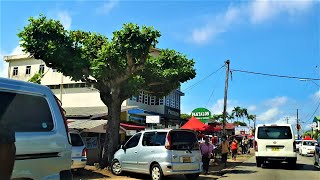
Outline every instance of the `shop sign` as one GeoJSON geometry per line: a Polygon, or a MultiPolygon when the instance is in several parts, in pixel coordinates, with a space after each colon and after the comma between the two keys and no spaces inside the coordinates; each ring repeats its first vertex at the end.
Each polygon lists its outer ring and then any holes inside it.
{"type": "Polygon", "coordinates": [[[191,113],[191,116],[193,116],[201,121],[201,122],[206,123],[210,120],[211,114],[211,113],[208,109],[204,108],[198,108],[194,109],[191,113]]]}

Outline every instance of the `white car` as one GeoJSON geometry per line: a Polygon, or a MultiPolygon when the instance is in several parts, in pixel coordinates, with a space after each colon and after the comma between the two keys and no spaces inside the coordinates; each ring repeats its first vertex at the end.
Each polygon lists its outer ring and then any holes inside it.
{"type": "Polygon", "coordinates": [[[297,153],[295,151],[296,146],[295,146],[293,130],[290,124],[265,124],[256,126],[255,141],[255,149],[256,163],[257,167],[261,167],[261,165],[270,162],[282,162],[284,161],[289,163],[292,167],[296,166],[297,157],[297,153]]]}
{"type": "Polygon", "coordinates": [[[45,180],[49,179],[51,180],[72,179],[72,175],[70,170],[71,166],[71,142],[68,133],[67,121],[64,116],[63,111],[58,101],[50,89],[46,86],[4,78],[0,78],[0,122],[7,121],[12,127],[15,132],[16,142],[16,155],[12,179],[45,180]]]}
{"type": "Polygon", "coordinates": [[[303,156],[305,155],[309,155],[313,156],[315,151],[315,145],[316,141],[314,140],[302,140],[302,142],[299,148],[299,154],[303,156]]]}
{"type": "Polygon", "coordinates": [[[72,164],[71,169],[75,170],[76,169],[84,169],[86,165],[87,161],[87,150],[84,142],[82,138],[78,132],[76,131],[70,131],[70,134],[72,146],[72,164]]]}
{"type": "Polygon", "coordinates": [[[202,170],[202,165],[201,154],[199,148],[199,144],[197,140],[197,137],[194,131],[178,129],[172,130],[167,129],[163,130],[158,129],[156,130],[151,130],[140,132],[131,137],[115,154],[111,167],[112,173],[119,176],[123,171],[127,171],[151,175],[152,180],[161,180],[165,176],[180,174],[184,174],[187,179],[194,180],[198,178],[199,174],[202,170]]]}

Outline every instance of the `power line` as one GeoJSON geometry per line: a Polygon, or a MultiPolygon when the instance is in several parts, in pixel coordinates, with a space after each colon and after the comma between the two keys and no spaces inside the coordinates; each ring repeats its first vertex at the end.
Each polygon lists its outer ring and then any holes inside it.
{"type": "Polygon", "coordinates": [[[202,81],[206,79],[216,73],[226,65],[222,65],[220,68],[213,72],[208,75],[194,84],[190,86],[183,90],[184,91],[191,89],[197,85],[202,81]]]}
{"type": "Polygon", "coordinates": [[[286,78],[298,79],[311,80],[320,80],[319,78],[312,78],[304,77],[290,76],[284,75],[270,74],[257,72],[247,71],[245,70],[231,69],[231,71],[240,72],[244,73],[255,74],[269,76],[277,77],[286,78]]]}
{"type": "Polygon", "coordinates": [[[312,119],[316,113],[320,106],[320,102],[319,102],[317,107],[314,112],[310,117],[309,120],[308,120],[303,123],[306,123],[310,121],[311,119],[312,121],[312,119]]]}

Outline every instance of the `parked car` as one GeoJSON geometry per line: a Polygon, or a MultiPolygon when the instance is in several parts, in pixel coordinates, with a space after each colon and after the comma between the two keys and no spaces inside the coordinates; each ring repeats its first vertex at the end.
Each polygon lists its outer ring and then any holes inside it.
{"type": "Polygon", "coordinates": [[[319,166],[320,164],[320,136],[317,140],[316,144],[315,142],[315,147],[314,160],[314,164],[315,166],[319,166]]]}
{"type": "Polygon", "coordinates": [[[302,140],[295,140],[295,151],[298,152],[299,152],[299,148],[301,145],[302,140]]]}
{"type": "Polygon", "coordinates": [[[71,169],[75,170],[80,169],[84,169],[86,165],[87,161],[87,150],[84,142],[78,131],[71,130],[70,133],[72,148],[72,164],[71,169]]]}
{"type": "Polygon", "coordinates": [[[315,145],[316,141],[314,140],[302,140],[302,142],[299,148],[299,154],[303,156],[306,155],[306,156],[310,155],[314,155],[315,149],[315,145]]]}
{"type": "Polygon", "coordinates": [[[159,180],[166,176],[178,174],[184,174],[187,179],[192,179],[194,180],[198,178],[199,174],[202,170],[202,162],[197,137],[194,131],[177,129],[173,130],[165,129],[167,130],[151,130],[140,132],[131,137],[114,155],[114,158],[111,166],[112,174],[119,175],[124,171],[128,171],[145,174],[150,174],[153,180],[159,180]]]}
{"type": "Polygon", "coordinates": [[[282,162],[284,161],[289,163],[292,167],[296,166],[297,157],[297,153],[295,151],[296,146],[295,145],[293,132],[292,128],[290,124],[264,124],[262,125],[257,125],[255,136],[255,146],[256,166],[259,167],[264,164],[268,162],[282,162]]]}
{"type": "Polygon", "coordinates": [[[53,93],[48,87],[36,84],[4,78],[0,78],[0,122],[7,121],[12,127],[15,132],[16,140],[16,158],[12,176],[12,179],[48,179],[53,180],[68,179],[72,179],[72,175],[70,170],[71,166],[71,143],[68,134],[68,130],[67,123],[60,105],[53,93]]]}

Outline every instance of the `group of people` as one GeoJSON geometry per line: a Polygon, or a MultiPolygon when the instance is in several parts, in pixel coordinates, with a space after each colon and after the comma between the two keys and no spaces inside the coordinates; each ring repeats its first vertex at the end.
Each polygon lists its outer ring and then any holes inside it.
{"type": "Polygon", "coordinates": [[[236,139],[232,139],[229,143],[228,137],[224,136],[221,138],[221,142],[218,146],[220,147],[217,147],[214,145],[210,143],[210,141],[209,137],[205,137],[205,142],[201,143],[200,146],[201,156],[202,154],[203,169],[205,174],[208,174],[210,159],[212,159],[214,156],[215,151],[213,151],[217,148],[220,148],[221,152],[221,159],[224,164],[225,168],[227,165],[227,157],[229,152],[231,152],[232,158],[232,160],[236,160],[236,159],[238,152],[239,147],[241,147],[241,151],[243,155],[244,154],[250,153],[249,152],[251,145],[251,144],[250,140],[245,137],[240,141],[240,145],[239,143],[236,139]]]}

